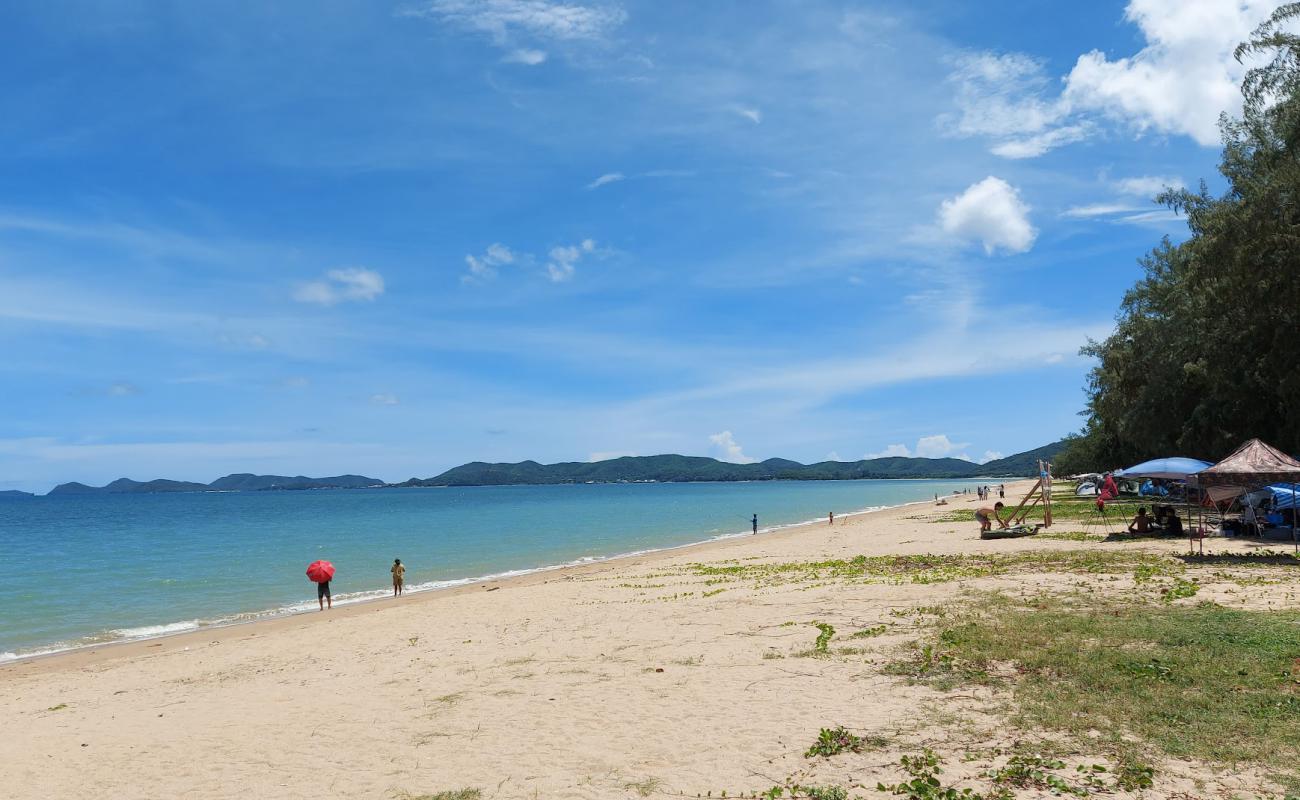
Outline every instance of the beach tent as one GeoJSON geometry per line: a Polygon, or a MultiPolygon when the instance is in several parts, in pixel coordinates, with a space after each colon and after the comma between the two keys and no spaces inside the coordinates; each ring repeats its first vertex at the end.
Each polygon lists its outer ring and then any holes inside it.
{"type": "Polygon", "coordinates": [[[1255,506],[1260,506],[1264,500],[1271,500],[1271,507],[1279,510],[1295,508],[1300,497],[1300,491],[1290,484],[1273,484],[1262,489],[1248,494],[1243,500],[1255,506]]]}
{"type": "Polygon", "coordinates": [[[1130,479],[1148,478],[1161,479],[1186,479],[1211,467],[1210,463],[1196,459],[1181,457],[1168,457],[1146,461],[1123,470],[1119,470],[1114,474],[1130,479]]]}
{"type": "MultiPolygon", "coordinates": [[[[1300,482],[1300,462],[1258,439],[1251,439],[1226,458],[1196,475],[1196,479],[1202,487],[1238,487],[1249,489],[1276,484],[1283,484],[1295,489],[1300,482]]],[[[1296,549],[1300,553],[1300,538],[1293,523],[1292,534],[1296,549]]]]}

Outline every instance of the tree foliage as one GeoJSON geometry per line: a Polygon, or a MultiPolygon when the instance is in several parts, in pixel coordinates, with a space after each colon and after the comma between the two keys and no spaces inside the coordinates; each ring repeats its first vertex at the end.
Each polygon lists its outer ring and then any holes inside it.
{"type": "Polygon", "coordinates": [[[1222,197],[1211,196],[1203,181],[1198,190],[1167,191],[1156,200],[1186,216],[1191,237],[1176,246],[1166,239],[1141,261],[1145,275],[1124,296],[1113,335],[1082,349],[1098,361],[1088,378],[1085,429],[1070,442],[1058,465],[1061,473],[1111,467],[1153,457],[1177,454],[1216,460],[1250,437],[1259,437],[1291,453],[1300,450],[1300,209],[1300,35],[1289,32],[1300,20],[1300,2],[1283,5],[1236,50],[1236,58],[1255,64],[1244,77],[1242,119],[1221,118],[1223,149],[1220,170],[1229,185],[1222,197]]]}

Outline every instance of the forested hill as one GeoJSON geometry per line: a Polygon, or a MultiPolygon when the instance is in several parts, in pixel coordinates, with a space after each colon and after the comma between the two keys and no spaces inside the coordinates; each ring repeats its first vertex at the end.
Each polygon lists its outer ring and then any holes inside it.
{"type": "Polygon", "coordinates": [[[376,479],[357,475],[346,475],[322,478],[311,478],[303,476],[256,475],[245,473],[224,476],[208,484],[161,479],[142,482],[124,478],[119,479],[102,487],[95,487],[76,482],[60,484],[50,491],[51,495],[130,494],[178,493],[183,492],[291,490],[350,488],[359,488],[380,486],[384,483],[376,479]]]}
{"type": "Polygon", "coordinates": [[[897,457],[870,459],[853,462],[824,462],[808,465],[777,458],[750,464],[733,464],[709,458],[676,455],[632,456],[596,462],[569,462],[546,465],[533,461],[514,463],[471,462],[427,479],[412,478],[397,487],[552,484],[598,482],[678,482],[776,480],[837,480],[879,478],[1010,478],[1036,475],[1038,458],[1051,458],[1064,444],[1057,443],[980,465],[960,459],[946,458],[936,459],[897,457]]]}

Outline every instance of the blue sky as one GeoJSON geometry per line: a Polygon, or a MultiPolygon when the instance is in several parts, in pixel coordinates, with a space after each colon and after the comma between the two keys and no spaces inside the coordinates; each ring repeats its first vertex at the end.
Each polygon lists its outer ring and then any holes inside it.
{"type": "Polygon", "coordinates": [[[651,2],[603,0],[341,0],[324,3],[9,3],[0,42],[0,487],[44,491],[57,482],[166,477],[207,481],[232,471],[321,475],[351,471],[391,480],[430,475],[467,460],[569,460],[668,452],[746,459],[849,460],[882,453],[985,458],[1042,445],[1078,428],[1087,363],[1076,352],[1088,337],[1104,337],[1143,252],[1185,227],[1150,201],[1163,184],[1218,187],[1216,115],[1239,110],[1231,48],[1271,10],[1269,4],[1223,0],[1103,2],[651,2]]]}

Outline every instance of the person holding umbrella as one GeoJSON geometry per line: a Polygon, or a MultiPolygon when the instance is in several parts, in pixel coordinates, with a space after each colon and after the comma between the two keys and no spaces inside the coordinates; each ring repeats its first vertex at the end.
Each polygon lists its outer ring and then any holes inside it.
{"type": "Polygon", "coordinates": [[[318,601],[321,611],[325,610],[327,604],[332,610],[332,598],[330,588],[330,582],[335,573],[335,568],[329,561],[319,560],[310,564],[306,571],[307,577],[318,585],[318,601]]]}

